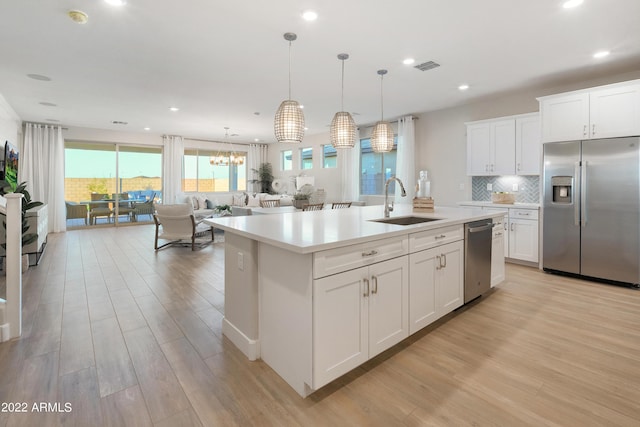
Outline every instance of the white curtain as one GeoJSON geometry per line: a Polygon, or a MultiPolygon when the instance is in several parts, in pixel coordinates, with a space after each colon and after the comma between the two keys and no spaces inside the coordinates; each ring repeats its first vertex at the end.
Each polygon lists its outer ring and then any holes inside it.
{"type": "Polygon", "coordinates": [[[353,148],[339,149],[341,163],[342,193],[341,197],[343,201],[359,201],[360,163],[360,136],[359,129],[356,130],[355,146],[353,148]]]}
{"type": "Polygon", "coordinates": [[[59,232],[66,231],[66,212],[64,196],[64,140],[62,136],[62,130],[61,126],[55,126],[26,123],[22,152],[20,156],[21,166],[19,170],[19,181],[27,181],[27,188],[33,201],[40,201],[47,204],[48,214],[48,232],[59,232]]]}
{"type": "Polygon", "coordinates": [[[172,204],[176,203],[176,196],[181,192],[182,172],[184,149],[183,137],[179,136],[165,136],[163,138],[163,197],[162,195],[163,204],[172,204]]]}
{"type": "Polygon", "coordinates": [[[395,186],[396,190],[395,199],[395,203],[406,203],[411,204],[415,193],[416,176],[415,171],[415,125],[413,116],[407,116],[399,119],[398,124],[398,136],[396,166],[396,177],[402,181],[406,190],[407,196],[402,198],[399,184],[395,186]]]}
{"type": "MultiPolygon", "coordinates": [[[[248,179],[253,179],[253,169],[258,169],[261,164],[267,162],[267,145],[261,144],[250,144],[249,146],[248,157],[249,175],[248,179]]],[[[252,192],[256,192],[260,191],[259,184],[251,184],[251,188],[248,187],[247,190],[252,192]]]]}

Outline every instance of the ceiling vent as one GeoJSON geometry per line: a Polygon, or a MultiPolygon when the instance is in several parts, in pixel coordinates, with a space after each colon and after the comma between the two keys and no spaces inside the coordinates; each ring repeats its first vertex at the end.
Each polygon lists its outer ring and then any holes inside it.
{"type": "Polygon", "coordinates": [[[433,61],[429,61],[422,63],[415,66],[413,67],[421,71],[425,71],[436,68],[440,66],[440,64],[436,63],[433,61]]]}
{"type": "Polygon", "coordinates": [[[119,125],[127,125],[128,123],[129,122],[121,121],[114,120],[113,122],[112,120],[112,124],[119,125]]]}

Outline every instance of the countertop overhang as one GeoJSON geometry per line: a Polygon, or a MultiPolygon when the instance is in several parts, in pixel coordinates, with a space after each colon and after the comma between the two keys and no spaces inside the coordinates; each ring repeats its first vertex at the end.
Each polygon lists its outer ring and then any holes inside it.
{"type": "Polygon", "coordinates": [[[356,206],[346,209],[342,209],[263,215],[236,216],[204,219],[204,222],[219,229],[297,253],[304,254],[340,247],[423,231],[467,223],[477,220],[500,217],[507,213],[506,208],[504,212],[452,207],[436,207],[433,213],[414,213],[411,205],[397,204],[390,218],[412,216],[440,219],[435,221],[409,225],[399,225],[374,222],[373,220],[383,219],[383,206],[379,205],[360,207],[356,206]]]}

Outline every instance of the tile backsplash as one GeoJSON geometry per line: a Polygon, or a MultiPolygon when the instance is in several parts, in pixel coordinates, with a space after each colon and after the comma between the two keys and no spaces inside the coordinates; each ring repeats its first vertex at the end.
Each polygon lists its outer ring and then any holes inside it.
{"type": "Polygon", "coordinates": [[[540,189],[540,177],[536,175],[532,176],[472,176],[472,201],[491,201],[491,192],[509,192],[516,194],[516,202],[523,203],[540,203],[540,197],[539,193],[540,189]],[[493,189],[490,190],[486,189],[489,183],[493,189]],[[514,190],[514,186],[517,186],[517,190],[514,190]]]}

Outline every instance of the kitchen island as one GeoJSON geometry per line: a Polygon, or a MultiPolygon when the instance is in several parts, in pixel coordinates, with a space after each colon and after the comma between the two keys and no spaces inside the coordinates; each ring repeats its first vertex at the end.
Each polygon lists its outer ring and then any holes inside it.
{"type": "Polygon", "coordinates": [[[390,219],[414,216],[428,222],[405,225],[377,222],[383,218],[383,206],[353,207],[349,209],[288,213],[273,215],[213,218],[204,221],[225,231],[225,317],[223,321],[223,333],[251,360],[262,359],[302,396],[306,396],[463,304],[464,296],[464,224],[481,219],[502,217],[503,213],[469,209],[437,207],[433,213],[413,214],[411,205],[397,205],[390,219]]]}

